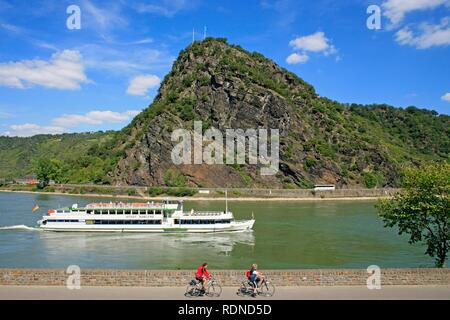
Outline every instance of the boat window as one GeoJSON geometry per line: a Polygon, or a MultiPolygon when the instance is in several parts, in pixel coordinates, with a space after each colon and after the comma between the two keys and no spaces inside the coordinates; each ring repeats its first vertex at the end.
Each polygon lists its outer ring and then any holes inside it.
{"type": "Polygon", "coordinates": [[[132,210],[132,214],[135,215],[137,215],[139,213],[138,210],[132,210]]]}
{"type": "Polygon", "coordinates": [[[123,214],[124,213],[123,210],[119,210],[118,209],[117,214],[123,214]]]}
{"type": "MultiPolygon", "coordinates": [[[[127,225],[134,224],[132,225],[144,224],[148,224],[152,225],[157,224],[159,225],[162,224],[162,220],[88,220],[87,219],[86,224],[90,224],[111,225],[127,225]]],[[[79,222],[79,220],[45,220],[48,222],[79,222]]],[[[181,223],[179,222],[183,220],[177,220],[176,224],[177,223],[181,223]]]]}

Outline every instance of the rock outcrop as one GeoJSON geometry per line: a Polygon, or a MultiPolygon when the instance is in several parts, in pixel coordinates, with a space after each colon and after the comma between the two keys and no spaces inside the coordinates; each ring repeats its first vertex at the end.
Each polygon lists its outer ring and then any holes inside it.
{"type": "MultiPolygon", "coordinates": [[[[122,131],[119,146],[125,153],[110,176],[116,184],[181,186],[289,188],[308,187],[316,183],[331,183],[341,187],[356,186],[392,186],[396,184],[399,166],[403,163],[422,160],[421,152],[406,138],[398,135],[399,128],[408,134],[408,113],[421,112],[443,128],[442,137],[448,139],[448,120],[415,108],[411,112],[386,106],[374,106],[344,105],[317,95],[313,87],[260,54],[247,52],[238,46],[229,45],[223,39],[207,39],[191,45],[181,52],[171,71],[165,78],[153,103],[133,120],[131,124],[122,131]],[[170,155],[176,143],[171,141],[171,134],[175,129],[184,128],[192,130],[194,121],[202,121],[203,129],[214,127],[224,132],[228,129],[278,129],[280,134],[280,160],[278,174],[264,176],[260,174],[261,164],[228,165],[216,165],[198,164],[174,165],[170,155]],[[397,116],[397,127],[386,127],[390,117],[397,116]]],[[[441,137],[434,137],[431,153],[442,159],[448,158],[448,146],[436,141],[441,137]]]]}

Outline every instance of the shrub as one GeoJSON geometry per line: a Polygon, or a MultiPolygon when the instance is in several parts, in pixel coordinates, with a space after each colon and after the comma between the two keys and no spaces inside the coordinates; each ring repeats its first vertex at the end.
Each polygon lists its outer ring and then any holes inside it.
{"type": "Polygon", "coordinates": [[[127,192],[127,193],[129,196],[133,196],[137,195],[137,190],[133,188],[132,189],[128,189],[127,192]]]}
{"type": "Polygon", "coordinates": [[[153,197],[156,196],[160,195],[165,193],[165,189],[160,187],[151,187],[153,188],[149,188],[148,191],[149,196],[153,197]]]}
{"type": "Polygon", "coordinates": [[[55,192],[55,188],[50,186],[48,186],[42,189],[41,190],[41,191],[46,192],[55,192]]]}
{"type": "Polygon", "coordinates": [[[310,168],[316,166],[318,162],[315,158],[311,157],[309,157],[309,156],[305,158],[304,163],[304,169],[307,170],[310,168]]]}
{"type": "Polygon", "coordinates": [[[331,158],[333,158],[335,154],[335,152],[330,144],[321,142],[316,147],[317,152],[318,152],[322,155],[331,158]]]}
{"type": "Polygon", "coordinates": [[[384,183],[384,176],[379,172],[368,172],[363,174],[364,183],[366,187],[370,189],[373,188],[380,186],[382,186],[384,183]]]}
{"type": "Polygon", "coordinates": [[[195,195],[197,192],[197,190],[192,188],[181,187],[181,188],[168,189],[167,191],[167,195],[174,196],[178,197],[191,196],[195,195]]]}
{"type": "Polygon", "coordinates": [[[173,170],[167,170],[163,177],[164,183],[169,187],[184,187],[186,184],[187,180],[185,176],[183,174],[174,172],[173,170]]]}

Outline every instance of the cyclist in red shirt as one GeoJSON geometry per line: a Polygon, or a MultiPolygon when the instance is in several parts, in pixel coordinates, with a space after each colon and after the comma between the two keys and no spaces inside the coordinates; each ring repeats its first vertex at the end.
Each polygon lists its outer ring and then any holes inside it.
{"type": "Polygon", "coordinates": [[[199,266],[195,275],[196,280],[200,281],[202,284],[202,291],[204,292],[205,285],[209,282],[208,281],[211,277],[211,276],[207,270],[208,265],[205,261],[200,267],[199,266]]]}

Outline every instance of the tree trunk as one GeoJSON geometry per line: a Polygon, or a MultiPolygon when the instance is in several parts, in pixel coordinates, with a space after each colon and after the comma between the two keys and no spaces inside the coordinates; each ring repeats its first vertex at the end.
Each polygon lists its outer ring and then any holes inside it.
{"type": "Polygon", "coordinates": [[[439,268],[444,268],[445,266],[446,257],[447,253],[446,251],[438,251],[437,256],[436,263],[436,267],[439,268]]]}

